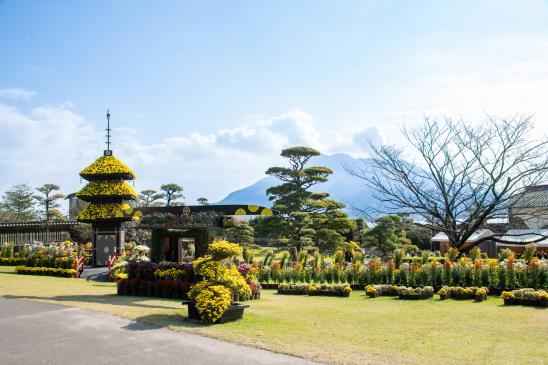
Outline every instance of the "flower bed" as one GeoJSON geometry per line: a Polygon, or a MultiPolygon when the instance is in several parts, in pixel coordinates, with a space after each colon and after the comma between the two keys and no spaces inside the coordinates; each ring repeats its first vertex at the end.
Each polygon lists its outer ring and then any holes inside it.
{"type": "Polygon", "coordinates": [[[452,298],[457,299],[474,299],[478,301],[482,301],[486,299],[489,289],[485,287],[469,287],[465,288],[461,287],[451,287],[443,286],[438,292],[441,300],[452,298]]]}
{"type": "Polygon", "coordinates": [[[52,268],[46,267],[37,267],[17,266],[15,270],[18,274],[33,275],[57,276],[60,277],[76,277],[77,271],[73,269],[52,268]]]}
{"type": "Polygon", "coordinates": [[[257,277],[265,289],[273,284],[292,283],[339,283],[357,285],[361,288],[369,284],[374,285],[383,284],[416,287],[432,286],[438,288],[445,286],[478,287],[488,287],[492,293],[498,290],[525,288],[548,289],[548,260],[533,257],[528,261],[511,256],[503,259],[472,259],[465,257],[452,261],[450,257],[406,260],[402,262],[392,259],[384,261],[375,257],[364,261],[331,263],[324,261],[302,259],[298,261],[290,261],[283,256],[281,261],[260,263],[257,277]]]}
{"type": "Polygon", "coordinates": [[[316,284],[297,283],[293,284],[278,284],[278,294],[291,295],[299,295],[322,296],[331,296],[348,297],[352,290],[349,285],[345,284],[316,284]]]}
{"type": "Polygon", "coordinates": [[[510,291],[504,291],[501,296],[503,299],[505,305],[522,305],[535,306],[548,307],[548,292],[541,290],[535,290],[530,288],[521,289],[510,291]]]}
{"type": "Polygon", "coordinates": [[[394,285],[390,285],[382,284],[380,285],[366,285],[365,289],[367,296],[374,298],[374,297],[383,296],[398,296],[398,286],[394,285]]]}
{"type": "Polygon", "coordinates": [[[398,295],[399,299],[410,300],[421,300],[428,299],[433,297],[434,289],[430,286],[426,286],[422,288],[398,287],[398,295]]]}

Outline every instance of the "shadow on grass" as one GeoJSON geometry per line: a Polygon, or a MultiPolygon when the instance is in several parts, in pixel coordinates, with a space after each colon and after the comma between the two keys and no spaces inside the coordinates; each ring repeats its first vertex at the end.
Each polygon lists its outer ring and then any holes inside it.
{"type": "Polygon", "coordinates": [[[212,326],[203,322],[191,320],[181,315],[175,314],[151,314],[138,317],[130,323],[122,328],[131,331],[145,331],[153,329],[164,328],[172,326],[187,328],[198,328],[212,326]]]}
{"type": "Polygon", "coordinates": [[[3,298],[10,299],[44,300],[49,300],[59,302],[82,302],[102,304],[125,306],[141,308],[156,309],[178,309],[171,306],[166,306],[159,304],[154,304],[140,303],[145,300],[166,300],[159,298],[138,297],[132,296],[119,296],[115,294],[108,294],[104,295],[76,295],[46,296],[41,297],[39,296],[28,296],[4,295],[3,298]]]}

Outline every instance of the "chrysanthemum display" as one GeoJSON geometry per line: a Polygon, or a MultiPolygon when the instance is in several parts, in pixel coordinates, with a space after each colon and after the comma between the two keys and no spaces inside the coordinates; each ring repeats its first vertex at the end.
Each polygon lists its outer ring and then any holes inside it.
{"type": "Polygon", "coordinates": [[[130,180],[135,178],[133,171],[123,163],[113,156],[102,156],[89,166],[80,172],[80,176],[90,182],[77,193],[78,198],[91,203],[82,210],[78,216],[78,220],[84,222],[92,222],[116,220],[129,220],[131,215],[131,207],[124,201],[137,199],[137,194],[133,188],[123,180],[130,180]]]}
{"type": "Polygon", "coordinates": [[[102,156],[93,163],[80,172],[80,176],[88,181],[97,180],[101,180],[101,178],[107,176],[110,178],[115,177],[119,179],[130,180],[134,180],[136,177],[135,173],[127,166],[122,162],[113,156],[102,156]]]}

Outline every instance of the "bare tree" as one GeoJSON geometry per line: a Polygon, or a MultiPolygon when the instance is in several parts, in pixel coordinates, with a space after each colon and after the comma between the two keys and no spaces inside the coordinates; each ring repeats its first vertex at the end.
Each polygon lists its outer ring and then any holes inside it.
{"type": "MultiPolygon", "coordinates": [[[[375,198],[382,202],[386,209],[381,213],[406,212],[421,217],[426,227],[446,233],[452,246],[462,251],[472,248],[467,243],[468,238],[489,219],[507,218],[508,204],[525,192],[526,187],[540,183],[545,179],[548,171],[548,140],[532,138],[533,125],[531,116],[518,116],[508,120],[489,117],[485,122],[475,125],[449,119],[438,121],[427,118],[422,126],[412,129],[404,128],[403,133],[418,154],[417,161],[411,160],[402,149],[387,145],[373,147],[373,156],[361,166],[345,167],[348,172],[364,180],[373,189],[375,198]]],[[[494,241],[504,242],[499,234],[488,238],[494,241]]],[[[547,238],[539,235],[537,241],[547,238]]]]}

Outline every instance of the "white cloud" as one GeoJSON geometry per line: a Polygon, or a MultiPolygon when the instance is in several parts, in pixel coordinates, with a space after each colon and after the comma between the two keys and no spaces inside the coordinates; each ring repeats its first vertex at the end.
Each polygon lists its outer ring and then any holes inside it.
{"type": "Polygon", "coordinates": [[[411,124],[422,120],[423,116],[448,116],[478,122],[484,120],[487,114],[504,118],[508,118],[518,114],[535,114],[536,126],[544,132],[548,132],[548,108],[546,102],[548,98],[548,74],[545,69],[548,62],[548,41],[541,39],[518,37],[490,37],[466,44],[463,48],[455,48],[430,52],[418,61],[417,68],[425,72],[419,72],[420,78],[405,88],[398,96],[397,109],[386,113],[387,118],[404,120],[411,124]]]}
{"type": "MultiPolygon", "coordinates": [[[[114,153],[135,170],[138,176],[135,183],[137,189],[158,188],[161,183],[176,182],[184,185],[188,202],[192,202],[200,196],[206,196],[212,201],[219,200],[232,191],[252,183],[263,177],[266,169],[276,164],[284,163],[279,155],[282,148],[293,145],[306,145],[318,148],[321,152],[359,151],[359,146],[352,137],[353,131],[348,132],[344,141],[331,136],[325,136],[330,143],[323,142],[313,117],[302,110],[295,109],[281,115],[269,118],[245,118],[241,125],[207,134],[196,132],[187,135],[170,137],[156,144],[142,142],[137,130],[123,126],[115,127],[113,131],[114,153]]],[[[60,184],[66,194],[80,189],[78,172],[100,155],[104,146],[102,129],[96,126],[71,110],[72,105],[41,106],[25,111],[0,102],[0,138],[3,142],[0,146],[0,168],[2,175],[0,182],[0,191],[4,191],[14,184],[25,182],[35,186],[50,182],[60,184]]],[[[369,129],[363,133],[374,133],[369,129]]]]}
{"type": "Polygon", "coordinates": [[[0,89],[0,98],[19,99],[24,99],[28,100],[32,98],[32,97],[36,95],[36,92],[27,90],[22,88],[3,88],[5,89],[0,89]]]}

